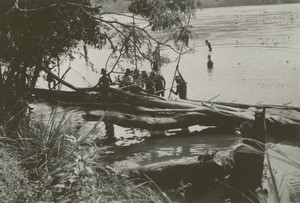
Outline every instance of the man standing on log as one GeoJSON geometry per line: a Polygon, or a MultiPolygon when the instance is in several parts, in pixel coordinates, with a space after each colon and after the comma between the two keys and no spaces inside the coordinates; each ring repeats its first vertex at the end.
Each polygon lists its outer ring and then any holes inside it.
{"type": "Polygon", "coordinates": [[[166,83],[165,79],[161,74],[157,73],[155,82],[156,94],[156,95],[164,97],[164,94],[166,83]]]}
{"type": "Polygon", "coordinates": [[[123,75],[122,79],[120,83],[120,87],[124,87],[124,88],[129,85],[133,84],[133,79],[131,75],[131,72],[129,68],[127,68],[124,75],[123,75]]]}
{"type": "Polygon", "coordinates": [[[179,98],[182,99],[186,100],[187,98],[187,86],[186,82],[181,75],[180,73],[179,75],[175,77],[175,80],[177,84],[177,88],[175,92],[173,89],[171,90],[174,94],[179,95],[179,98]]]}
{"type": "Polygon", "coordinates": [[[112,83],[112,81],[109,75],[107,75],[106,70],[102,68],[101,71],[102,77],[100,77],[98,84],[97,83],[96,87],[98,86],[101,90],[102,94],[105,96],[110,96],[108,91],[109,87],[112,83]]]}
{"type": "Polygon", "coordinates": [[[106,70],[102,68],[101,71],[102,77],[100,77],[98,84],[95,86],[99,86],[100,88],[107,89],[109,88],[110,84],[112,84],[112,81],[109,75],[107,75],[106,70]]]}

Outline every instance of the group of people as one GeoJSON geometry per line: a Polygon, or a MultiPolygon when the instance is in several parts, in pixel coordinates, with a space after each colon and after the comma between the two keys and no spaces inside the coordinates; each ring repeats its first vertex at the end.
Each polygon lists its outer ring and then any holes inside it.
{"type": "MultiPolygon", "coordinates": [[[[120,88],[125,91],[134,89],[138,88],[138,91],[143,91],[147,93],[160,96],[164,96],[166,86],[166,82],[164,77],[160,73],[159,75],[158,69],[153,66],[152,70],[149,74],[144,70],[140,72],[138,69],[133,70],[133,71],[127,68],[123,76],[118,79],[120,88]]],[[[177,82],[176,90],[171,89],[171,92],[179,96],[180,99],[187,99],[187,84],[182,76],[178,70],[178,74],[175,78],[176,84],[177,82]]],[[[101,87],[105,93],[108,89],[108,87],[113,83],[108,73],[107,74],[105,69],[101,69],[102,78],[101,76],[98,83],[96,86],[101,87]]],[[[213,61],[211,59],[212,47],[209,41],[206,39],[205,43],[208,47],[209,50],[207,58],[208,58],[207,67],[208,69],[212,69],[214,65],[213,61]]]]}
{"type": "MultiPolygon", "coordinates": [[[[145,71],[140,72],[138,69],[133,70],[133,71],[128,68],[125,71],[124,75],[120,78],[118,80],[119,88],[125,91],[130,90],[134,90],[143,91],[149,94],[154,94],[160,96],[164,96],[165,89],[166,83],[165,79],[162,75],[157,72],[153,70],[149,74],[145,71]]],[[[109,75],[107,74],[105,69],[101,69],[101,73],[102,75],[99,80],[99,81],[95,87],[99,87],[105,91],[112,83],[112,81],[109,75]]]]}

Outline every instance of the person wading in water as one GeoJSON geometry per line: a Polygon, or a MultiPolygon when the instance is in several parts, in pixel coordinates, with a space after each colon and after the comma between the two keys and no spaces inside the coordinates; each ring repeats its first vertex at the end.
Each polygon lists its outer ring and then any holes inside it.
{"type": "Polygon", "coordinates": [[[209,54],[208,56],[207,59],[208,57],[207,68],[209,69],[213,69],[214,64],[212,60],[211,61],[211,57],[209,54]]]}
{"type": "Polygon", "coordinates": [[[210,42],[207,40],[206,39],[205,43],[208,47],[209,51],[208,55],[211,55],[212,51],[212,47],[210,42]]]}

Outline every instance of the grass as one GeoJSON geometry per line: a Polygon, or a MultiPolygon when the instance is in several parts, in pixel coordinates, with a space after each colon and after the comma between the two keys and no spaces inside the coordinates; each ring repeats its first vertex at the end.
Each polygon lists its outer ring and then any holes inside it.
{"type": "Polygon", "coordinates": [[[22,199],[27,199],[31,193],[32,193],[33,189],[32,185],[28,182],[26,170],[23,169],[19,164],[18,157],[17,157],[8,149],[3,147],[1,148],[0,149],[0,162],[1,160],[0,169],[0,198],[1,202],[22,202],[22,199]]]}
{"type": "MultiPolygon", "coordinates": [[[[40,122],[29,122],[26,118],[20,120],[13,130],[1,129],[0,136],[0,143],[2,147],[0,151],[0,160],[2,163],[0,169],[0,197],[2,202],[34,202],[38,201],[53,202],[114,202],[170,202],[169,198],[152,182],[136,183],[127,177],[116,175],[107,169],[101,163],[100,158],[103,152],[101,148],[88,142],[89,134],[83,135],[75,135],[75,131],[70,120],[72,114],[66,114],[58,119],[57,114],[57,108],[53,108],[49,118],[47,122],[43,121],[42,117],[40,122]]],[[[6,124],[2,126],[11,126],[6,124]]]]}

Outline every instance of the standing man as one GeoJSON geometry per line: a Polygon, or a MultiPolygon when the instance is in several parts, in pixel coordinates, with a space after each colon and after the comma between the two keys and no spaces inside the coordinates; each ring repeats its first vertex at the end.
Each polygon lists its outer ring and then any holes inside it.
{"type": "Polygon", "coordinates": [[[100,78],[96,86],[99,86],[100,88],[107,89],[109,88],[110,84],[112,84],[112,81],[109,75],[107,75],[106,70],[102,68],[101,71],[102,76],[100,78]]]}
{"type": "Polygon", "coordinates": [[[213,69],[213,64],[214,66],[213,60],[212,62],[211,57],[209,54],[208,56],[207,59],[208,57],[207,68],[209,69],[213,69]]]}
{"type": "Polygon", "coordinates": [[[175,77],[175,80],[177,84],[177,88],[175,92],[173,89],[171,90],[174,94],[179,95],[179,98],[182,99],[186,100],[187,98],[187,86],[186,82],[181,75],[180,73],[179,75],[175,77]]]}
{"type": "Polygon", "coordinates": [[[152,65],[152,70],[156,71],[154,72],[159,72],[159,71],[161,64],[160,65],[161,61],[160,50],[159,44],[152,53],[153,58],[152,65]]]}
{"type": "Polygon", "coordinates": [[[119,87],[121,87],[122,90],[126,91],[130,88],[128,87],[133,84],[133,77],[131,75],[131,70],[128,68],[127,68],[124,75],[123,76],[120,82],[119,87]]]}
{"type": "Polygon", "coordinates": [[[166,83],[165,79],[161,74],[157,73],[155,81],[156,95],[164,97],[164,95],[166,83]]]}
{"type": "Polygon", "coordinates": [[[96,86],[97,88],[97,85],[100,89],[103,96],[107,96],[110,97],[110,95],[108,91],[109,89],[109,87],[112,83],[112,81],[109,75],[107,75],[106,70],[102,68],[101,71],[102,76],[100,78],[96,86]]]}
{"type": "Polygon", "coordinates": [[[207,39],[205,42],[205,43],[208,47],[209,51],[208,55],[211,55],[212,51],[212,48],[210,43],[207,39]]]}

